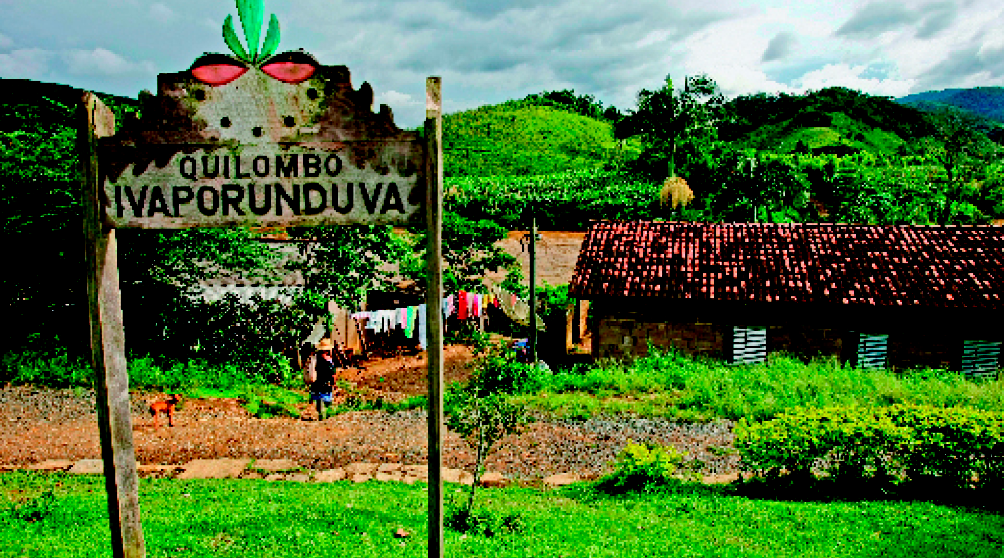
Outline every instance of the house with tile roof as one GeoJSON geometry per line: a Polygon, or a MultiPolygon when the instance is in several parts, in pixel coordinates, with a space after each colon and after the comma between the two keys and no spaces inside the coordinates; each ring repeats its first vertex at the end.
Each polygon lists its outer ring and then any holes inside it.
{"type": "Polygon", "coordinates": [[[1004,227],[884,226],[834,224],[704,223],[632,221],[595,221],[586,234],[570,287],[571,297],[591,300],[593,357],[630,358],[647,354],[649,343],[736,362],[763,362],[768,351],[782,351],[807,357],[834,355],[854,365],[901,368],[928,366],[985,374],[997,374],[1004,323],[1004,227]]]}

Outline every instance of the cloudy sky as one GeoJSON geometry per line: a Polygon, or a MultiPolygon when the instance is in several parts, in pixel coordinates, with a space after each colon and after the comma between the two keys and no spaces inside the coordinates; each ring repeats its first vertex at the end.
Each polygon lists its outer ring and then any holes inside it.
{"type": "MultiPolygon", "coordinates": [[[[570,88],[624,110],[634,108],[638,90],[658,87],[669,73],[681,84],[683,75],[706,73],[716,80],[727,96],[757,92],[798,92],[842,85],[873,94],[897,97],[931,89],[1004,85],[1004,4],[999,0],[941,1],[907,1],[673,0],[516,0],[512,1],[430,0],[265,0],[265,14],[276,13],[282,31],[279,52],[304,48],[324,64],[349,66],[355,87],[367,80],[373,87],[377,103],[389,104],[400,127],[418,127],[424,118],[425,77],[437,75],[443,78],[444,111],[453,112],[544,91],[570,88]]],[[[203,52],[228,52],[220,28],[230,13],[242,38],[234,0],[0,0],[0,77],[33,79],[133,97],[142,89],[155,89],[157,73],[183,71],[203,52]]]]}

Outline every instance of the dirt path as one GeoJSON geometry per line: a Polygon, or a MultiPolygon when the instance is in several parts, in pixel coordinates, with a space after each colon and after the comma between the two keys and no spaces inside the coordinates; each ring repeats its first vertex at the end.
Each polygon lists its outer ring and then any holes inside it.
{"type": "MultiPolygon", "coordinates": [[[[175,416],[175,427],[154,427],[146,406],[162,394],[132,394],[132,414],[135,449],[140,464],[182,464],[195,459],[229,458],[292,459],[303,467],[320,470],[341,467],[354,462],[400,463],[414,465],[427,464],[427,416],[424,410],[390,413],[373,411],[345,413],[319,423],[314,410],[305,402],[299,405],[303,419],[282,418],[256,419],[234,399],[215,398],[186,400],[175,416]]],[[[708,448],[732,446],[731,424],[676,424],[663,420],[597,418],[583,422],[540,420],[525,435],[503,441],[502,448],[488,459],[488,468],[512,478],[539,479],[555,473],[575,473],[584,478],[595,478],[604,473],[628,440],[672,444],[705,463],[708,475],[735,472],[737,459],[708,448]]],[[[52,459],[99,459],[100,453],[93,392],[41,389],[22,386],[0,388],[0,464],[23,466],[52,459]]],[[[364,363],[364,369],[341,371],[342,377],[355,383],[358,388],[394,401],[426,393],[426,364],[424,358],[407,356],[364,363]]],[[[464,381],[469,376],[470,348],[450,345],[443,350],[446,381],[464,381]]],[[[462,440],[449,431],[444,439],[444,466],[470,470],[475,456],[462,440]]]]}

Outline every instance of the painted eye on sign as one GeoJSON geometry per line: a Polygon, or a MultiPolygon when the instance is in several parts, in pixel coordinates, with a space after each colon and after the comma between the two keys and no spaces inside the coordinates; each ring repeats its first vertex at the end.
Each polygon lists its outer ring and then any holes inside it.
{"type": "Polygon", "coordinates": [[[402,224],[422,221],[425,189],[423,173],[424,145],[417,133],[399,130],[387,105],[372,113],[373,90],[365,83],[355,91],[345,66],[322,66],[307,52],[295,51],[272,56],[264,50],[255,62],[249,55],[204,54],[185,72],[159,75],[157,95],[144,96],[140,119],[126,121],[117,135],[99,140],[99,152],[105,221],[112,227],[168,228],[239,225],[298,226],[345,224],[402,224]]]}

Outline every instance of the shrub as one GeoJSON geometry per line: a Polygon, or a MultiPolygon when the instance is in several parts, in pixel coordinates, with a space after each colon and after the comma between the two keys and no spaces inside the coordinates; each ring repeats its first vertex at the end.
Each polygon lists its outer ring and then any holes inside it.
{"type": "Polygon", "coordinates": [[[912,432],[912,448],[906,459],[906,475],[912,479],[940,477],[947,483],[956,487],[966,487],[974,475],[978,477],[980,485],[999,485],[1004,479],[1004,418],[999,415],[972,409],[897,406],[889,410],[891,420],[912,432]]]}
{"type": "Polygon", "coordinates": [[[598,486],[609,492],[618,492],[646,490],[679,482],[680,476],[694,480],[700,479],[698,474],[684,465],[685,455],[672,446],[665,446],[648,442],[638,445],[628,439],[628,443],[618,455],[615,471],[601,480],[598,486]],[[681,469],[686,471],[682,474],[676,474],[681,469]]]}
{"type": "Polygon", "coordinates": [[[999,486],[1004,478],[1004,418],[992,412],[961,408],[942,408],[908,405],[896,405],[884,408],[830,407],[819,409],[796,409],[782,414],[773,420],[757,423],[741,419],[735,427],[735,445],[748,467],[775,477],[782,469],[797,475],[807,475],[814,470],[827,472],[839,479],[872,480],[889,483],[896,479],[927,480],[934,478],[958,488],[965,488],[976,478],[981,486],[999,486]]]}
{"type": "Polygon", "coordinates": [[[516,362],[514,354],[504,344],[498,343],[489,350],[487,355],[478,362],[477,368],[471,379],[471,383],[481,394],[498,393],[520,394],[525,393],[534,393],[540,391],[545,385],[548,372],[529,364],[516,362]]]}
{"type": "Polygon", "coordinates": [[[444,518],[444,525],[448,528],[458,532],[480,535],[490,537],[497,534],[519,532],[525,530],[525,522],[523,516],[518,512],[502,514],[486,509],[472,510],[468,506],[459,504],[451,495],[450,499],[446,502],[444,518]]]}

